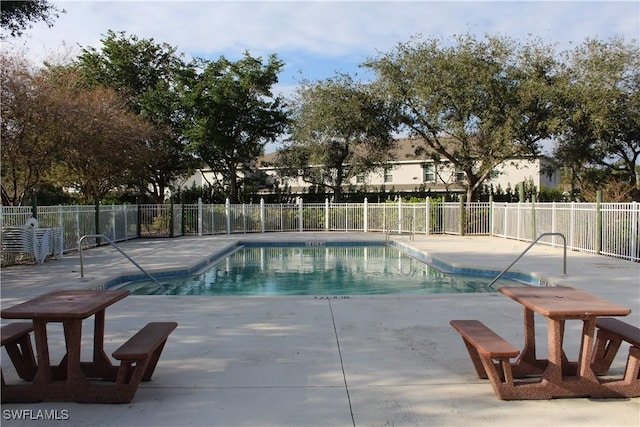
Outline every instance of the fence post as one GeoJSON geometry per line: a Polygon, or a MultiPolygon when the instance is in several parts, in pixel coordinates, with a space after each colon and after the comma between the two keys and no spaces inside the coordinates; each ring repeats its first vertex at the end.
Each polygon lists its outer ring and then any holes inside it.
{"type": "MultiPolygon", "coordinates": [[[[100,214],[100,207],[99,200],[96,199],[94,205],[95,212],[94,215],[95,229],[95,233],[93,234],[101,234],[100,226],[100,222],[99,218],[100,214]]],[[[99,247],[101,244],[101,240],[98,236],[98,238],[96,238],[96,247],[99,247]]]]}
{"type": "Polygon", "coordinates": [[[33,191],[31,196],[31,200],[32,216],[33,218],[37,219],[38,211],[37,192],[38,191],[33,191]]]}
{"type": "Polygon", "coordinates": [[[110,206],[111,216],[111,222],[113,233],[111,237],[113,241],[117,241],[117,240],[116,217],[117,213],[115,204],[110,206]]]}
{"type": "MultiPolygon", "coordinates": [[[[552,213],[551,228],[551,232],[557,232],[556,229],[556,210],[557,206],[556,201],[552,202],[552,213]]],[[[555,234],[552,238],[553,246],[557,245],[556,237],[555,234]]]]}
{"type": "Polygon", "coordinates": [[[602,224],[602,212],[601,208],[602,198],[602,191],[598,190],[596,194],[596,246],[595,251],[596,249],[596,254],[600,255],[602,248],[602,231],[603,233],[602,224]]]}
{"type": "Polygon", "coordinates": [[[637,262],[640,261],[640,249],[638,246],[638,240],[634,237],[639,235],[638,225],[639,219],[638,217],[640,212],[640,204],[634,201],[631,206],[631,248],[630,259],[637,262]]]}
{"type": "Polygon", "coordinates": [[[489,236],[493,237],[494,235],[493,214],[494,216],[493,196],[491,193],[489,196],[489,219],[488,217],[489,225],[489,236]]]}
{"type": "Polygon", "coordinates": [[[303,201],[301,197],[298,197],[298,209],[299,227],[299,231],[302,232],[304,231],[303,216],[303,201]]]}
{"type": "Polygon", "coordinates": [[[242,203],[241,214],[242,212],[243,228],[243,233],[246,233],[247,231],[247,223],[246,208],[246,204],[244,203],[242,203]]]}
{"type": "Polygon", "coordinates": [[[402,226],[403,228],[402,221],[403,217],[402,216],[402,199],[400,196],[398,199],[398,233],[401,234],[402,232],[402,226]]]}
{"type": "Polygon", "coordinates": [[[261,232],[264,233],[265,233],[265,205],[264,200],[262,197],[260,200],[260,212],[261,232]]]}
{"type": "Polygon", "coordinates": [[[203,213],[203,204],[202,199],[200,196],[198,199],[197,224],[198,230],[198,236],[202,237],[203,233],[203,220],[204,222],[203,213]]]}
{"type": "Polygon", "coordinates": [[[368,200],[365,196],[364,200],[363,211],[363,222],[364,220],[363,228],[364,226],[363,230],[365,233],[368,232],[368,200]]]}
{"type": "Polygon", "coordinates": [[[349,227],[350,211],[350,207],[348,202],[344,202],[344,231],[347,232],[349,231],[349,227]]]}
{"type": "Polygon", "coordinates": [[[325,198],[325,230],[328,231],[329,229],[329,199],[327,198],[325,198]]]}
{"type": "Polygon", "coordinates": [[[509,226],[508,219],[508,206],[506,202],[504,202],[503,205],[503,211],[504,209],[503,216],[503,237],[507,238],[508,234],[508,224],[509,226]]]}
{"type": "Polygon", "coordinates": [[[416,203],[412,203],[412,220],[410,232],[412,236],[412,239],[415,234],[416,216],[416,203]]]}
{"type": "Polygon", "coordinates": [[[429,196],[426,197],[425,216],[425,234],[428,235],[430,234],[431,212],[430,205],[431,205],[429,196]]]}
{"type": "Polygon", "coordinates": [[[180,236],[184,236],[186,233],[187,228],[186,219],[187,218],[186,213],[187,209],[186,205],[182,199],[180,204],[181,208],[181,212],[180,216],[181,226],[181,232],[180,236]]]}
{"type": "Polygon", "coordinates": [[[170,200],[169,223],[169,237],[174,237],[173,231],[174,215],[174,205],[172,197],[170,200]]]}
{"type": "Polygon", "coordinates": [[[125,204],[126,205],[121,205],[121,209],[123,218],[124,230],[123,228],[124,233],[124,237],[123,240],[128,240],[128,230],[127,205],[125,204]]]}
{"type": "Polygon", "coordinates": [[[139,238],[141,237],[141,227],[142,213],[141,206],[138,202],[137,207],[137,216],[136,233],[136,237],[139,238]]]}
{"type": "Polygon", "coordinates": [[[568,241],[567,243],[568,247],[573,248],[574,237],[574,233],[575,227],[574,228],[575,216],[575,202],[571,202],[570,219],[570,226],[569,235],[567,239],[568,241]]]}
{"type": "Polygon", "coordinates": [[[522,203],[520,200],[517,205],[517,217],[516,228],[517,226],[516,234],[516,238],[519,242],[521,239],[521,226],[522,220],[521,207],[522,203]]]}
{"type": "Polygon", "coordinates": [[[230,200],[228,197],[225,202],[226,225],[226,234],[231,234],[231,211],[230,200]]]}
{"type": "Polygon", "coordinates": [[[465,195],[461,195],[459,201],[459,233],[460,237],[465,235],[466,218],[465,203],[465,199],[466,199],[465,195]]]}
{"type": "Polygon", "coordinates": [[[58,223],[59,227],[62,231],[63,241],[64,239],[64,225],[63,210],[62,205],[58,205],[58,223]]]}
{"type": "MultiPolygon", "coordinates": [[[[76,204],[76,211],[75,209],[76,215],[75,214],[76,226],[76,230],[78,230],[78,233],[76,237],[76,242],[80,242],[80,238],[82,237],[82,233],[80,230],[80,209],[76,204]]],[[[80,245],[78,245],[78,249],[80,249],[80,245]]]]}
{"type": "Polygon", "coordinates": [[[533,193],[532,195],[531,204],[532,226],[532,234],[531,241],[534,241],[537,237],[537,232],[536,211],[536,197],[533,193]]]}

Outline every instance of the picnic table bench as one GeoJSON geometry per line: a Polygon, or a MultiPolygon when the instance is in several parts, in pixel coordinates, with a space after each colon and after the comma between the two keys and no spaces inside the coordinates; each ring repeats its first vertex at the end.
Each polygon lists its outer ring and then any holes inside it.
{"type": "MultiPolygon", "coordinates": [[[[20,378],[30,381],[34,378],[37,368],[30,335],[33,330],[33,324],[30,322],[20,322],[18,323],[12,323],[2,327],[0,332],[1,336],[1,346],[5,348],[20,378]]],[[[2,384],[4,384],[4,376],[2,376],[2,384]]]]}
{"type": "Polygon", "coordinates": [[[179,325],[175,322],[153,322],[146,325],[112,354],[114,358],[120,361],[116,379],[116,390],[111,392],[112,400],[117,401],[128,402],[133,398],[141,381],[146,381],[150,380],[168,337],[179,325]]]}
{"type": "Polygon", "coordinates": [[[459,332],[462,337],[477,373],[480,378],[489,379],[494,389],[495,393],[499,396],[503,395],[504,389],[513,387],[513,376],[511,368],[510,359],[517,357],[520,352],[513,346],[481,322],[477,320],[453,320],[449,323],[459,332]]]}
{"type": "Polygon", "coordinates": [[[640,328],[634,326],[615,318],[598,318],[596,321],[596,327],[598,330],[592,362],[592,369],[599,375],[606,375],[622,343],[626,342],[630,344],[629,352],[625,368],[624,378],[629,381],[639,378],[640,364],[640,328]]]}
{"type": "Polygon", "coordinates": [[[607,316],[625,316],[630,313],[630,309],[574,288],[566,287],[503,287],[498,291],[523,305],[525,330],[524,347],[520,352],[478,320],[455,320],[450,323],[461,334],[479,377],[490,379],[496,395],[502,400],[531,399],[547,399],[567,397],[619,398],[640,397],[640,341],[637,328],[607,316]],[[565,321],[582,321],[582,331],[577,361],[569,361],[564,350],[565,321]],[[607,371],[622,341],[631,343],[624,378],[601,378],[597,376],[607,371]],[[548,352],[548,359],[539,359],[536,354],[534,314],[542,315],[547,320],[548,352]],[[598,338],[594,344],[596,325],[598,329],[598,338]],[[519,357],[512,364],[510,358],[519,357]]]}
{"type": "Polygon", "coordinates": [[[21,368],[25,379],[33,381],[22,384],[2,384],[2,402],[74,401],[78,402],[119,403],[129,402],[134,396],[141,381],[150,380],[168,337],[177,326],[176,322],[153,322],[146,325],[112,354],[121,363],[115,367],[104,351],[105,309],[128,295],[129,291],[75,290],[63,290],[50,293],[2,311],[2,318],[31,319],[34,325],[30,329],[25,326],[10,326],[6,336],[3,328],[3,343],[8,349],[20,344],[26,354],[28,334],[33,329],[37,360],[31,368],[30,362],[25,364],[26,368],[21,368]],[[47,325],[50,321],[63,324],[66,353],[58,365],[51,366],[47,336],[47,325]],[[94,316],[93,356],[91,361],[81,361],[81,337],[83,320],[94,316]],[[90,381],[97,378],[101,381],[90,381]]]}

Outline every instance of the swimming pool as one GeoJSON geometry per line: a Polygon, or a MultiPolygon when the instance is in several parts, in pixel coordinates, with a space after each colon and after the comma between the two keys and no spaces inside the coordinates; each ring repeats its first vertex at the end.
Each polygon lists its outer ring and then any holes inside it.
{"type": "Polygon", "coordinates": [[[421,294],[495,292],[499,286],[524,286],[523,277],[507,276],[491,287],[487,286],[499,272],[492,270],[456,270],[449,266],[430,259],[424,254],[408,252],[384,243],[324,242],[320,244],[280,243],[267,244],[263,242],[258,244],[246,243],[233,248],[223,257],[217,260],[196,275],[159,279],[160,285],[151,281],[135,281],[119,287],[130,290],[133,295],[215,295],[219,296],[258,295],[302,295],[335,296],[383,294],[421,294]]]}

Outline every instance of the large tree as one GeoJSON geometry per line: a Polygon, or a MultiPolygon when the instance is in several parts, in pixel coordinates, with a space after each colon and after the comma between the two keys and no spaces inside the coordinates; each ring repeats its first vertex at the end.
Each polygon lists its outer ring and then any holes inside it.
{"type": "Polygon", "coordinates": [[[148,128],[145,123],[127,109],[125,101],[112,89],[100,86],[89,88],[84,87],[76,70],[68,67],[56,67],[48,71],[45,82],[46,88],[43,98],[44,109],[40,111],[48,117],[46,128],[42,129],[57,146],[55,159],[56,172],[52,173],[57,179],[57,185],[78,189],[85,201],[96,203],[112,189],[125,185],[132,171],[140,168],[151,155],[145,144],[148,134],[148,128]]]}
{"type": "Polygon", "coordinates": [[[124,185],[130,172],[140,167],[139,161],[149,156],[144,144],[148,129],[135,115],[128,111],[124,102],[112,89],[101,87],[88,88],[82,84],[77,71],[72,67],[49,67],[35,70],[23,57],[2,55],[2,121],[2,204],[21,205],[26,194],[36,191],[43,186],[53,185],[58,188],[74,187],[81,191],[83,198],[88,201],[99,199],[111,189],[124,185]]]}
{"type": "MultiPolygon", "coordinates": [[[[44,21],[49,27],[53,26],[53,19],[59,17],[59,13],[64,13],[65,11],[59,9],[45,0],[31,0],[9,1],[4,0],[0,2],[0,28],[8,32],[11,37],[17,37],[21,35],[25,29],[30,28],[35,21],[44,21]]],[[[0,40],[7,37],[4,35],[0,35],[0,40]]]]}
{"type": "Polygon", "coordinates": [[[281,98],[272,96],[272,88],[278,81],[278,75],[283,65],[276,55],[271,55],[265,63],[259,58],[254,58],[246,51],[243,58],[233,62],[221,56],[217,61],[203,61],[203,70],[197,77],[191,93],[192,125],[189,134],[192,151],[213,171],[214,175],[222,177],[222,182],[229,198],[234,204],[239,201],[241,175],[250,175],[258,157],[263,154],[265,144],[274,141],[284,131],[287,121],[287,116],[281,98]]]}
{"type": "Polygon", "coordinates": [[[152,39],[139,39],[135,36],[109,31],[102,41],[102,48],[98,50],[92,47],[84,48],[77,61],[85,83],[91,87],[106,87],[114,89],[126,102],[129,109],[150,124],[151,130],[146,141],[147,148],[154,154],[147,158],[143,167],[131,172],[130,182],[145,193],[151,185],[151,193],[158,204],[164,200],[165,192],[178,179],[190,173],[194,166],[194,160],[187,150],[187,141],[184,135],[184,129],[186,116],[181,89],[186,78],[193,72],[182,60],[174,48],[164,43],[158,44],[152,39]]]}
{"type": "Polygon", "coordinates": [[[27,195],[35,191],[44,181],[53,161],[56,145],[48,136],[46,130],[48,126],[47,104],[44,100],[45,92],[42,76],[31,68],[31,64],[22,56],[3,53],[0,56],[0,85],[2,102],[0,102],[0,132],[2,139],[0,178],[2,199],[2,205],[22,205],[27,195]]]}
{"type": "Polygon", "coordinates": [[[572,194],[580,194],[582,199],[594,199],[595,190],[606,190],[608,201],[640,201],[640,177],[637,170],[640,157],[640,49],[637,44],[625,42],[621,39],[615,38],[607,41],[587,40],[573,50],[565,52],[563,84],[558,91],[559,104],[563,107],[562,118],[563,125],[555,155],[569,171],[572,194]]]}
{"type": "Polygon", "coordinates": [[[395,104],[399,121],[410,134],[424,141],[424,145],[417,148],[427,157],[439,157],[456,167],[466,178],[467,200],[474,200],[483,183],[493,172],[495,167],[509,159],[537,155],[541,141],[548,137],[556,124],[549,95],[554,82],[555,63],[552,50],[538,41],[522,46],[508,38],[488,36],[480,40],[470,35],[462,35],[450,40],[416,38],[366,63],[378,76],[376,83],[382,94],[395,104]]]}
{"type": "Polygon", "coordinates": [[[297,91],[297,96],[292,103],[292,120],[289,139],[278,153],[277,162],[279,173],[282,177],[297,178],[314,185],[328,189],[333,193],[335,201],[341,201],[343,185],[358,174],[364,175],[375,170],[384,168],[387,161],[393,159],[393,150],[395,142],[392,136],[394,125],[388,106],[382,99],[376,97],[367,85],[354,81],[352,77],[344,74],[339,74],[332,78],[314,83],[305,82],[297,91]]]}

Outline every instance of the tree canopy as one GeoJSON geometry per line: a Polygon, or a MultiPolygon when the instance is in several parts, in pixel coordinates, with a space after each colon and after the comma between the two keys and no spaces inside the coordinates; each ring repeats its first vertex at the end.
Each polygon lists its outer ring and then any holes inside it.
{"type": "Polygon", "coordinates": [[[76,63],[82,74],[84,83],[90,87],[108,87],[116,91],[126,102],[127,108],[149,124],[151,132],[147,135],[146,148],[154,154],[147,157],[143,167],[130,171],[129,181],[143,193],[147,192],[150,184],[154,199],[159,203],[164,200],[165,192],[177,179],[190,173],[195,165],[194,159],[187,150],[187,141],[184,135],[186,120],[185,104],[181,90],[185,77],[191,75],[192,71],[181,59],[175,48],[163,43],[157,43],[152,39],[139,39],[135,36],[109,31],[102,41],[102,46],[100,50],[91,47],[84,48],[76,63]]]}
{"type": "MultiPolygon", "coordinates": [[[[31,28],[34,21],[44,21],[49,27],[53,26],[54,18],[58,18],[60,13],[66,12],[59,9],[45,0],[31,0],[9,1],[3,0],[0,4],[0,28],[7,31],[10,37],[19,37],[27,28],[31,28]]],[[[6,38],[6,35],[0,35],[0,39],[6,38]]]]}
{"type": "Polygon", "coordinates": [[[354,81],[349,75],[339,74],[333,78],[314,83],[305,83],[298,89],[296,98],[292,101],[290,137],[278,154],[277,163],[279,174],[285,178],[298,178],[310,184],[329,189],[334,195],[335,202],[341,200],[343,186],[350,178],[384,168],[385,164],[393,158],[393,149],[395,142],[392,136],[394,125],[387,103],[383,99],[377,98],[367,85],[354,81]]]}
{"type": "Polygon", "coordinates": [[[41,130],[47,127],[46,103],[42,102],[43,93],[38,76],[31,72],[27,60],[22,56],[0,53],[1,96],[0,109],[2,118],[0,125],[2,138],[1,163],[0,173],[3,205],[21,205],[26,196],[41,183],[50,167],[55,146],[51,140],[41,130]]]}
{"type": "Polygon", "coordinates": [[[368,61],[365,65],[377,73],[377,90],[394,105],[398,122],[411,136],[418,137],[426,144],[416,149],[429,157],[435,156],[449,162],[465,175],[467,184],[467,199],[471,201],[497,165],[509,159],[536,156],[539,152],[539,142],[550,135],[555,124],[549,99],[555,64],[550,50],[538,42],[522,46],[508,38],[488,36],[479,41],[470,35],[462,35],[448,41],[437,39],[416,39],[400,44],[390,52],[368,61]]]}
{"type": "Polygon", "coordinates": [[[103,87],[87,88],[82,85],[77,70],[72,67],[52,67],[33,71],[25,59],[17,57],[2,56],[2,151],[2,204],[20,205],[27,194],[35,192],[44,185],[54,184],[58,187],[77,188],[85,201],[98,200],[111,190],[126,183],[125,177],[140,166],[139,161],[147,156],[144,145],[147,129],[132,113],[128,112],[122,99],[111,89],[103,87]]]}
{"type": "Polygon", "coordinates": [[[246,178],[255,168],[255,161],[263,153],[265,144],[274,141],[283,131],[287,122],[287,115],[281,98],[272,96],[272,88],[278,81],[278,75],[284,63],[272,54],[264,64],[261,58],[254,58],[246,51],[243,58],[234,62],[222,57],[215,61],[203,61],[203,71],[196,76],[189,98],[191,114],[191,126],[188,130],[191,149],[213,172],[223,177],[224,188],[228,188],[228,196],[234,204],[240,200],[239,172],[243,171],[246,178]]]}
{"type": "Polygon", "coordinates": [[[610,201],[640,200],[640,176],[638,172],[638,162],[640,158],[640,49],[637,44],[626,43],[618,38],[606,41],[588,40],[565,54],[563,78],[557,90],[561,108],[562,126],[554,153],[569,169],[572,196],[593,200],[595,191],[599,189],[607,190],[610,201]]]}
{"type": "MultiPolygon", "coordinates": [[[[393,160],[394,135],[417,137],[416,155],[444,163],[465,179],[468,200],[474,200],[486,179],[496,172],[496,166],[513,158],[534,158],[541,154],[542,144],[557,140],[553,154],[567,172],[573,195],[581,200],[592,200],[596,189],[605,189],[608,201],[640,200],[640,49],[635,42],[589,40],[560,55],[537,39],[521,43],[506,37],[460,35],[447,40],[414,38],[362,64],[376,73],[372,82],[363,83],[344,73],[319,82],[302,82],[290,102],[272,94],[284,64],[274,53],[265,60],[246,53],[236,62],[223,57],[213,61],[196,58],[187,64],[173,46],[108,30],[99,48],[86,47],[73,63],[36,69],[22,56],[1,53],[2,204],[22,204],[28,193],[47,186],[79,188],[85,201],[102,197],[111,189],[137,188],[136,195],[151,194],[158,203],[199,165],[211,168],[217,181],[209,189],[236,202],[247,200],[252,183],[260,177],[257,162],[266,144],[286,138],[276,159],[282,177],[298,179],[333,192],[335,200],[341,200],[345,185],[355,176],[364,177],[393,160]]],[[[15,7],[47,6],[40,13],[55,13],[46,2],[33,1],[21,6],[2,1],[2,28],[15,7]]]]}

